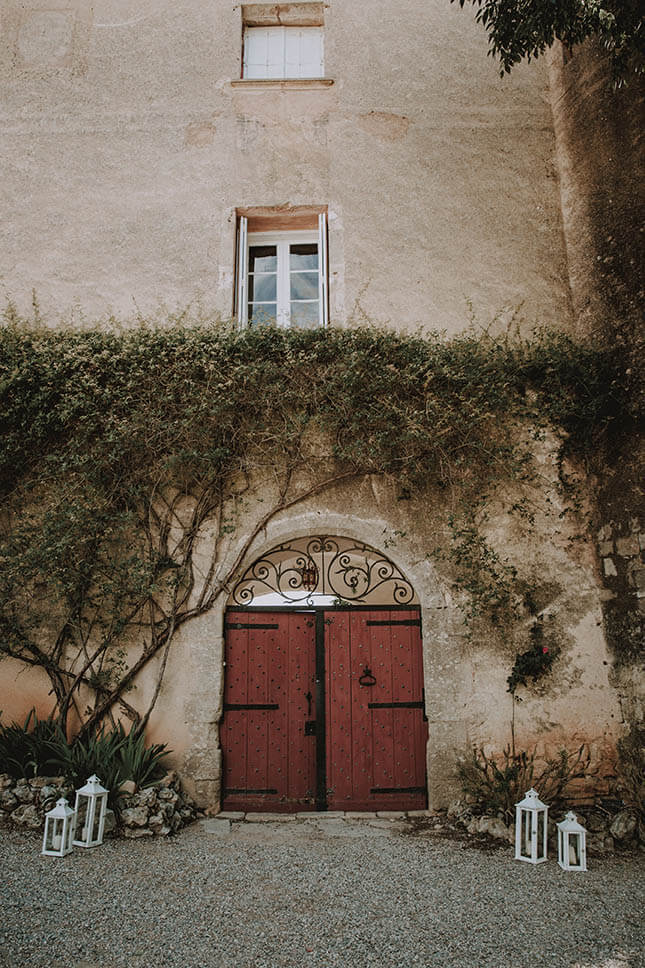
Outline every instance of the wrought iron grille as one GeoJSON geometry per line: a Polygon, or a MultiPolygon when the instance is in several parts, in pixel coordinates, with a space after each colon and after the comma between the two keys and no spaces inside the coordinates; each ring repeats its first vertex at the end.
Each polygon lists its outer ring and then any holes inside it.
{"type": "Polygon", "coordinates": [[[253,605],[258,598],[275,593],[286,603],[313,602],[315,596],[333,596],[338,603],[416,605],[414,588],[392,561],[370,546],[350,539],[327,536],[315,536],[280,544],[250,566],[232,591],[231,602],[241,606],[253,605]]]}

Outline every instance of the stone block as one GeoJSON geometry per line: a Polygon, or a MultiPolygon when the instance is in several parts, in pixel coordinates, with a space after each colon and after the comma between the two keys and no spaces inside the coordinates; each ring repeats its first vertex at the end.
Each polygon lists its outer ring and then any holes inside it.
{"type": "Polygon", "coordinates": [[[26,781],[20,782],[14,787],[14,794],[21,803],[33,803],[35,798],[33,792],[28,785],[26,781]]]}
{"type": "Polygon", "coordinates": [[[54,801],[60,798],[62,794],[59,788],[49,785],[43,785],[38,792],[38,797],[40,805],[46,805],[48,801],[54,801]]]}
{"type": "Polygon", "coordinates": [[[269,813],[246,813],[246,822],[258,823],[271,822],[292,822],[296,820],[295,815],[291,814],[269,813]]]}
{"type": "Polygon", "coordinates": [[[425,818],[431,815],[427,809],[422,810],[415,810],[407,811],[406,814],[408,818],[425,818]]]}
{"type": "Polygon", "coordinates": [[[295,814],[296,818],[301,819],[328,818],[341,818],[345,816],[344,811],[303,811],[295,814]]]}
{"type": "MultiPolygon", "coordinates": [[[[32,777],[28,782],[30,787],[35,790],[41,789],[42,787],[51,785],[52,783],[51,778],[43,776],[32,777]]],[[[0,775],[0,788],[2,788],[2,781],[3,777],[0,775]]]]}
{"type": "Polygon", "coordinates": [[[636,534],[616,539],[616,550],[618,554],[624,557],[630,557],[638,554],[640,549],[638,539],[636,534]]]}
{"type": "Polygon", "coordinates": [[[209,818],[202,821],[201,826],[205,833],[218,836],[226,836],[230,835],[232,827],[230,819],[209,818]]]}
{"type": "Polygon", "coordinates": [[[621,811],[614,819],[609,829],[609,831],[614,840],[623,841],[629,841],[635,838],[637,834],[638,820],[636,814],[630,811],[621,811]]]}
{"type": "Polygon", "coordinates": [[[615,564],[611,558],[603,558],[603,572],[606,577],[617,577],[617,572],[615,564]]]}
{"type": "Polygon", "coordinates": [[[23,804],[10,814],[12,820],[19,825],[24,826],[30,829],[37,829],[41,827],[42,822],[37,809],[33,804],[23,804]]]}
{"type": "Polygon", "coordinates": [[[344,815],[345,819],[356,819],[361,820],[376,819],[376,812],[363,812],[347,811],[344,815]]]}
{"type": "Polygon", "coordinates": [[[388,819],[403,819],[406,815],[404,811],[395,811],[387,810],[385,811],[377,811],[375,815],[379,818],[388,819]]]}
{"type": "Polygon", "coordinates": [[[18,806],[19,802],[17,798],[10,789],[5,789],[0,794],[0,809],[8,811],[14,811],[18,806]]]}
{"type": "Polygon", "coordinates": [[[598,547],[599,553],[601,556],[605,556],[610,555],[614,553],[614,545],[613,541],[600,541],[598,547]]]}
{"type": "Polygon", "coordinates": [[[126,827],[143,827],[147,824],[148,818],[148,811],[145,807],[139,806],[141,807],[133,807],[122,811],[121,818],[126,827]]]}
{"type": "Polygon", "coordinates": [[[245,817],[245,813],[242,811],[221,811],[216,815],[217,819],[225,819],[231,821],[242,821],[245,817]]]}
{"type": "Polygon", "coordinates": [[[639,564],[635,567],[630,567],[629,572],[630,583],[636,588],[640,590],[645,590],[645,566],[639,564]]]}

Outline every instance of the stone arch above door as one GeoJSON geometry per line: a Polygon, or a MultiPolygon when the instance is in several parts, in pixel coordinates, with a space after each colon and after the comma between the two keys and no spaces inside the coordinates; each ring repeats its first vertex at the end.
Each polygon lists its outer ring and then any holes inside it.
{"type": "MultiPolygon", "coordinates": [[[[354,546],[366,548],[377,558],[389,563],[414,589],[411,604],[420,606],[423,632],[423,666],[430,737],[427,762],[429,807],[446,806],[454,795],[454,769],[455,751],[464,747],[466,739],[462,694],[470,672],[465,668],[460,640],[461,617],[426,550],[437,538],[420,527],[418,534],[403,530],[409,523],[319,508],[280,515],[260,534],[243,562],[227,597],[222,596],[210,612],[186,626],[183,634],[189,645],[189,674],[193,685],[185,700],[185,718],[194,741],[184,752],[182,767],[200,804],[213,807],[221,802],[221,751],[219,729],[223,713],[224,691],[224,629],[227,609],[240,607],[233,602],[235,591],[255,565],[280,546],[309,541],[325,536],[342,536],[354,546]]],[[[228,552],[231,561],[239,551],[233,544],[228,552]]]]}

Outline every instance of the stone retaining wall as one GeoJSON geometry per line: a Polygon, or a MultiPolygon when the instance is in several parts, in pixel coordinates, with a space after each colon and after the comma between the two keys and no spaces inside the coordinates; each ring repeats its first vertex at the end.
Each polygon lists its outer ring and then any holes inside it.
{"type": "MultiPolygon", "coordinates": [[[[106,820],[106,832],[131,838],[168,835],[176,832],[197,818],[198,812],[195,803],[182,789],[180,780],[176,773],[172,772],[150,786],[139,790],[130,782],[122,786],[116,812],[109,810],[106,820]]],[[[35,777],[28,780],[23,778],[17,780],[6,774],[0,774],[0,822],[8,822],[31,829],[40,829],[44,827],[45,813],[54,807],[59,797],[65,797],[73,806],[75,799],[75,790],[61,777],[35,777]]]]}

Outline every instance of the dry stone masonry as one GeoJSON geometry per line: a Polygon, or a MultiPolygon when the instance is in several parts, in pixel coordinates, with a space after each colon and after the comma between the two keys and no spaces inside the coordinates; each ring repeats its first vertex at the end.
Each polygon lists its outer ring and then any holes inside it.
{"type": "MultiPolygon", "coordinates": [[[[196,819],[198,812],[194,801],[183,791],[179,777],[175,772],[170,772],[161,780],[144,789],[136,790],[131,783],[124,784],[118,800],[118,812],[108,811],[105,831],[130,838],[165,836],[175,833],[196,819]]],[[[0,774],[0,823],[9,823],[36,830],[44,827],[45,813],[54,807],[59,797],[65,797],[73,806],[74,800],[74,789],[61,777],[35,777],[28,780],[23,778],[16,780],[6,774],[0,774]]]]}

